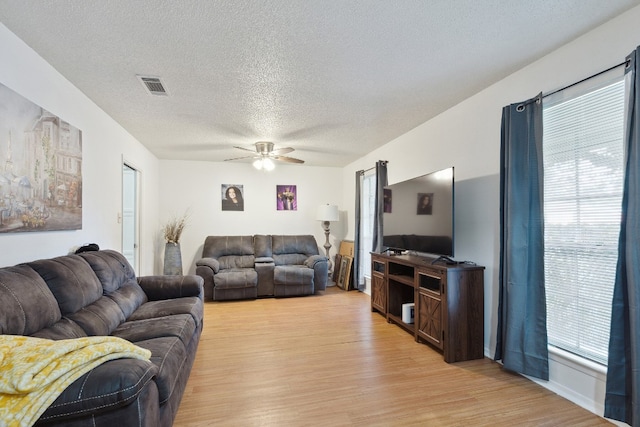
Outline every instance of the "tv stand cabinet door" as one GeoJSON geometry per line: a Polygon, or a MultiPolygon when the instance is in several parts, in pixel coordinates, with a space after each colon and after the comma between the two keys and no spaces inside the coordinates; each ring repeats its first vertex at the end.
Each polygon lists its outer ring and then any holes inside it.
{"type": "Polygon", "coordinates": [[[371,303],[372,311],[376,310],[386,316],[387,308],[387,284],[384,275],[374,272],[372,272],[371,281],[372,286],[371,291],[371,303]]]}
{"type": "Polygon", "coordinates": [[[442,339],[443,335],[442,320],[442,301],[441,296],[428,290],[420,289],[418,295],[417,321],[418,323],[418,338],[425,340],[441,350],[443,349],[443,344],[442,339]]]}

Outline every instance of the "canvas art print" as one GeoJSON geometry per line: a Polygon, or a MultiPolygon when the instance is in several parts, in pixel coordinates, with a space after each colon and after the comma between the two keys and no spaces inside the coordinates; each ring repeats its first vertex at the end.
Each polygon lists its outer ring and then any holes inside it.
{"type": "Polygon", "coordinates": [[[222,211],[244,211],[243,185],[222,184],[222,211]]]}
{"type": "Polygon", "coordinates": [[[82,132],[67,122],[33,103],[0,83],[0,233],[15,232],[67,230],[77,230],[82,228],[82,132]]]}
{"type": "Polygon", "coordinates": [[[297,196],[296,185],[277,185],[277,210],[279,211],[284,210],[293,211],[297,210],[297,196]]]}

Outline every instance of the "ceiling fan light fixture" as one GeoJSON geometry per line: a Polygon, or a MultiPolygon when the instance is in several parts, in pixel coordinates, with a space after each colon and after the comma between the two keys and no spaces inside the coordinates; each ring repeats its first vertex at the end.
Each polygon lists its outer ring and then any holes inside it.
{"type": "Polygon", "coordinates": [[[275,168],[275,164],[274,163],[271,159],[264,157],[256,160],[252,163],[253,167],[257,169],[257,170],[261,170],[263,169],[267,171],[271,171],[275,168]]]}
{"type": "Polygon", "coordinates": [[[274,163],[271,159],[267,158],[266,158],[262,160],[262,165],[265,170],[270,171],[274,169],[275,168],[275,164],[274,163]]]}

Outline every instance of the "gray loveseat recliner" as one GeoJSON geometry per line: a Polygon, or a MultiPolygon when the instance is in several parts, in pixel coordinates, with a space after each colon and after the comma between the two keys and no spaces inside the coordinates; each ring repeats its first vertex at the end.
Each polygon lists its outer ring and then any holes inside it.
{"type": "Polygon", "coordinates": [[[208,236],[205,240],[201,259],[196,262],[196,274],[204,278],[204,294],[206,300],[219,300],[253,299],[259,297],[281,297],[310,295],[326,289],[328,278],[328,258],[320,254],[315,238],[311,235],[256,235],[254,236],[208,236]]]}
{"type": "Polygon", "coordinates": [[[192,367],[203,326],[203,294],[202,279],[197,276],[148,276],[136,278],[134,271],[123,255],[110,249],[35,261],[0,269],[0,335],[20,335],[55,340],[109,335],[119,337],[151,351],[151,360],[129,358],[110,360],[96,367],[69,385],[41,416],[36,425],[81,427],[145,426],[154,427],[172,425],[192,367]]]}

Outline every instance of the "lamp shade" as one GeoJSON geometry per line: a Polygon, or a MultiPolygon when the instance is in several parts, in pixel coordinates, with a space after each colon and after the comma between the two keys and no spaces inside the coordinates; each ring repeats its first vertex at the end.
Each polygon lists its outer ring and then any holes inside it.
{"type": "Polygon", "coordinates": [[[324,204],[319,206],[317,212],[317,220],[321,221],[325,221],[334,222],[339,220],[339,214],[338,207],[335,205],[324,204]]]}

